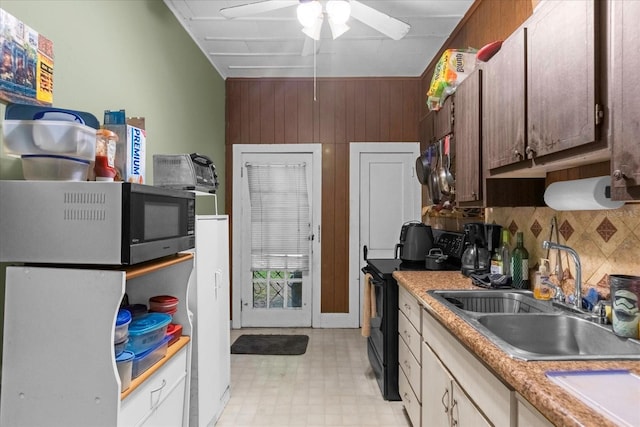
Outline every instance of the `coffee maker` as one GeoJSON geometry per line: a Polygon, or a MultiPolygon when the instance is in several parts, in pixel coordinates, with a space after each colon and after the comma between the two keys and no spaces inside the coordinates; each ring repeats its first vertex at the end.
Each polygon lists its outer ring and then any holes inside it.
{"type": "Polygon", "coordinates": [[[499,248],[501,231],[502,227],[496,224],[474,223],[466,223],[464,228],[466,248],[462,256],[461,265],[461,272],[466,276],[473,274],[487,274],[490,270],[490,261],[493,254],[499,248]]]}

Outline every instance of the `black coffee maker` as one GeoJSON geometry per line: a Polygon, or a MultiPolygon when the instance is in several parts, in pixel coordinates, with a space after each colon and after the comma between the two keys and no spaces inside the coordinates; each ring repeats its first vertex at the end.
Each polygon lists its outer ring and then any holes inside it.
{"type": "Polygon", "coordinates": [[[466,276],[473,274],[485,274],[489,273],[491,256],[499,248],[501,231],[501,225],[480,223],[466,223],[464,228],[466,247],[461,260],[461,272],[466,276]]]}

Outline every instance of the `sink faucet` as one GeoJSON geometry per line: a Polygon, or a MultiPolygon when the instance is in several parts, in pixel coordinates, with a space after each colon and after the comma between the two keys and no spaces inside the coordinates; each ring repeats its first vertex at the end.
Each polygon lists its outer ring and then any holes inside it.
{"type": "Polygon", "coordinates": [[[571,247],[548,241],[544,240],[542,244],[543,249],[556,249],[565,251],[571,255],[575,264],[576,268],[575,288],[573,306],[578,310],[582,311],[582,302],[581,279],[581,264],[580,259],[576,251],[571,247]]]}

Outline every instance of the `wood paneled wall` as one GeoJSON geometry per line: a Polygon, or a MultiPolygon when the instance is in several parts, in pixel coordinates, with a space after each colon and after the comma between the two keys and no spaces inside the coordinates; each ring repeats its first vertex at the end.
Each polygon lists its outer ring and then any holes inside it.
{"type": "MultiPolygon", "coordinates": [[[[435,64],[440,56],[441,51],[431,61],[430,65],[420,77],[396,78],[342,78],[318,79],[315,85],[313,79],[227,79],[226,84],[226,180],[228,184],[225,203],[228,214],[232,214],[232,144],[322,143],[322,255],[321,312],[326,313],[348,313],[349,165],[349,142],[405,142],[420,141],[419,123],[426,113],[425,96],[435,64]]],[[[532,13],[532,0],[477,0],[443,47],[481,47],[488,42],[505,38],[532,13]]]]}
{"type": "MultiPolygon", "coordinates": [[[[405,142],[418,141],[419,106],[420,94],[419,78],[317,79],[314,98],[314,79],[228,79],[226,83],[227,103],[227,144],[322,143],[322,256],[321,311],[327,313],[346,313],[349,309],[348,289],[349,249],[349,142],[405,142]]],[[[231,182],[232,149],[227,146],[227,171],[226,182],[231,182]]],[[[229,187],[225,204],[230,212],[232,191],[229,187]]]]}

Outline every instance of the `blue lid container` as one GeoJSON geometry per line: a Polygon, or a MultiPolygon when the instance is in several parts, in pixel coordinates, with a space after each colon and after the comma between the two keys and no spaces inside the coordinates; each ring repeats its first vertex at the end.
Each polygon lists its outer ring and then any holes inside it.
{"type": "Polygon", "coordinates": [[[134,359],[135,358],[135,354],[133,352],[129,351],[124,351],[117,357],[116,358],[116,363],[121,363],[129,361],[134,359]]]}
{"type": "Polygon", "coordinates": [[[150,313],[134,318],[129,325],[129,340],[126,349],[133,352],[138,356],[148,350],[155,347],[164,339],[167,328],[172,319],[172,316],[164,313],[150,313]]]}
{"type": "Polygon", "coordinates": [[[131,314],[128,310],[124,309],[120,309],[118,312],[116,320],[116,326],[121,326],[130,322],[132,318],[131,314]]]}

